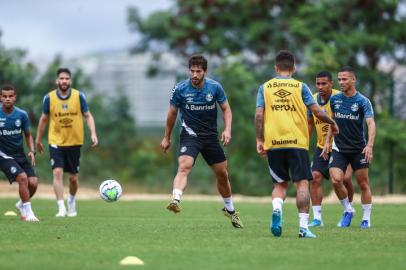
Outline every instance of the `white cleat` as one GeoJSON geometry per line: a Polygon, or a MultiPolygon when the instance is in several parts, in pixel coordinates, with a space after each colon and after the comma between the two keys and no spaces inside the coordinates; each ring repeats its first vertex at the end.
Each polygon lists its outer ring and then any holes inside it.
{"type": "Polygon", "coordinates": [[[30,214],[25,217],[21,219],[24,221],[29,222],[38,222],[39,220],[34,214],[30,214]]]}
{"type": "Polygon", "coordinates": [[[59,209],[58,213],[54,216],[58,217],[65,217],[67,214],[66,209],[59,209]]]}
{"type": "Polygon", "coordinates": [[[21,205],[18,201],[16,204],[16,208],[19,210],[20,214],[20,219],[23,220],[24,220],[26,215],[23,207],[22,204],[21,205]]]}
{"type": "Polygon", "coordinates": [[[67,216],[70,217],[76,217],[77,215],[77,211],[74,209],[68,209],[67,216]]]}

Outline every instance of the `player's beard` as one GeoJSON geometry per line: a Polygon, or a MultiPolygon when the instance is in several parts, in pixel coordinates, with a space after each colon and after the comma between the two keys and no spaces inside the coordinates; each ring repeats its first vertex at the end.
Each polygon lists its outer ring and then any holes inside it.
{"type": "Polygon", "coordinates": [[[61,91],[61,92],[65,93],[69,90],[70,86],[70,84],[64,83],[58,83],[58,87],[61,91]]]}
{"type": "Polygon", "coordinates": [[[191,79],[193,86],[198,87],[196,86],[201,86],[202,83],[204,79],[204,75],[201,79],[197,78],[193,78],[191,79]]]}

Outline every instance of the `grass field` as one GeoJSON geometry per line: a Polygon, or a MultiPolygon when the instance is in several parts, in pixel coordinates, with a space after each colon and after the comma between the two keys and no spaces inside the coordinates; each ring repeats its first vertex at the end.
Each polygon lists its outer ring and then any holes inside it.
{"type": "MultiPolygon", "coordinates": [[[[282,238],[275,238],[269,233],[268,226],[271,204],[241,203],[237,205],[245,225],[243,230],[234,229],[228,220],[220,212],[221,204],[212,202],[183,202],[183,212],[176,215],[164,209],[166,202],[120,202],[109,204],[102,201],[78,201],[79,217],[59,219],[54,217],[56,206],[54,201],[34,200],[33,204],[35,212],[41,221],[35,225],[19,221],[17,217],[0,216],[0,269],[59,269],[195,269],[327,269],[405,269],[406,261],[406,205],[374,205],[372,217],[372,228],[366,231],[358,228],[363,211],[356,205],[357,213],[350,228],[339,228],[335,227],[342,211],[339,205],[325,205],[324,210],[325,227],[312,230],[318,235],[318,239],[297,239],[298,222],[295,206],[289,203],[284,206],[284,225],[282,238]],[[144,266],[120,266],[119,261],[127,256],[136,256],[145,262],[144,266]]],[[[0,214],[8,210],[13,210],[14,200],[0,199],[0,214]]]]}

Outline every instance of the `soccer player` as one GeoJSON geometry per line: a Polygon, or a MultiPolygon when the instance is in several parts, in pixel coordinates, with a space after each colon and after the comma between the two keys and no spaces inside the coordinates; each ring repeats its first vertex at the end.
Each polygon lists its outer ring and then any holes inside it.
{"type": "Polygon", "coordinates": [[[227,164],[227,159],[218,139],[217,122],[217,103],[223,112],[224,130],[221,134],[221,140],[225,146],[230,142],[231,136],[232,113],[223,88],[220,83],[207,77],[207,61],[202,55],[194,55],[189,60],[189,74],[190,78],[177,84],[172,91],[170,102],[170,106],[167,117],[165,135],[160,145],[165,154],[171,146],[170,140],[171,134],[179,110],[182,129],[180,136],[180,145],[178,155],[178,170],[173,182],[173,200],[168,204],[167,209],[176,213],[181,211],[180,203],[183,192],[187,184],[187,178],[192,168],[199,153],[201,153],[206,162],[212,169],[215,175],[217,182],[217,188],[224,201],[224,207],[222,211],[224,215],[230,218],[232,225],[236,228],[242,228],[243,225],[233,205],[231,187],[228,175],[227,164]]]}
{"type": "Polygon", "coordinates": [[[35,193],[38,185],[38,181],[33,166],[35,166],[35,152],[33,140],[29,127],[30,126],[27,113],[14,105],[16,101],[16,88],[12,85],[5,85],[1,88],[0,123],[0,168],[8,178],[10,184],[15,181],[19,184],[19,193],[20,199],[15,206],[20,210],[21,220],[32,222],[39,221],[35,215],[31,207],[30,199],[35,193]],[[23,143],[24,138],[29,151],[28,154],[29,162],[24,152],[23,143]]]}
{"type": "Polygon", "coordinates": [[[334,132],[339,132],[336,124],[315,102],[310,90],[307,85],[291,77],[295,71],[295,57],[290,51],[282,50],[276,55],[275,64],[275,69],[277,76],[261,85],[258,91],[255,120],[256,130],[257,152],[268,157],[269,169],[274,185],[272,196],[273,211],[270,229],[274,237],[280,237],[282,233],[282,207],[286,194],[289,180],[293,181],[297,190],[296,201],[299,214],[299,238],[315,238],[316,236],[308,229],[309,207],[310,200],[308,180],[312,179],[308,154],[309,142],[309,135],[307,123],[307,108],[319,119],[331,125],[334,132]]]}
{"type": "MultiPolygon", "coordinates": [[[[334,117],[341,132],[334,136],[332,149],[333,149],[329,162],[329,170],[333,186],[336,194],[344,208],[344,212],[338,226],[341,227],[348,227],[350,226],[354,211],[348,197],[348,191],[343,182],[346,169],[349,163],[354,171],[356,179],[361,191],[361,201],[364,212],[360,228],[365,229],[371,226],[370,218],[372,203],[372,196],[369,184],[368,170],[369,164],[373,158],[373,148],[376,131],[373,109],[369,100],[355,89],[356,77],[353,67],[345,66],[338,72],[338,81],[342,92],[331,97],[330,104],[334,117]],[[368,132],[368,141],[366,142],[364,135],[364,120],[366,121],[368,132]]],[[[328,149],[330,148],[329,142],[331,134],[329,133],[323,150],[322,155],[327,156],[328,149]]]]}
{"type": "MultiPolygon", "coordinates": [[[[313,157],[312,168],[311,166],[313,180],[311,181],[310,192],[314,218],[308,226],[323,226],[322,215],[322,207],[321,207],[323,196],[323,189],[322,184],[323,178],[329,179],[328,158],[326,159],[321,155],[325,142],[329,127],[328,124],[318,119],[308,110],[308,119],[309,135],[310,137],[314,126],[315,127],[317,136],[317,146],[313,157]]],[[[316,83],[317,91],[313,96],[318,105],[331,117],[332,117],[330,106],[330,97],[340,92],[339,90],[333,89],[333,82],[331,73],[327,71],[322,71],[316,75],[316,83]]],[[[352,183],[352,170],[350,164],[346,171],[343,182],[348,191],[349,201],[352,202],[354,191],[352,183]]]]}
{"type": "Polygon", "coordinates": [[[53,175],[53,185],[56,196],[58,209],[56,217],[73,217],[77,216],[75,196],[78,188],[78,177],[81,146],[84,141],[83,117],[85,119],[91,134],[92,147],[97,145],[98,141],[94,119],[88,108],[85,95],[81,92],[75,89],[71,88],[71,73],[69,69],[65,68],[60,68],[57,72],[57,77],[56,82],[58,89],[52,91],[45,95],[43,102],[43,112],[39,121],[36,140],[37,149],[41,153],[43,152],[42,137],[46,126],[49,120],[48,139],[51,163],[53,175]],[[63,172],[69,173],[69,186],[68,209],[66,209],[63,196],[63,172]]]}

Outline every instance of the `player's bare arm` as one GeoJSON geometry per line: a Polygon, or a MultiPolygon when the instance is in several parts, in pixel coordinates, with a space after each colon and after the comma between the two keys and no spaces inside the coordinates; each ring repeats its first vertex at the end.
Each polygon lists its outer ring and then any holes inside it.
{"type": "Polygon", "coordinates": [[[42,114],[39,121],[36,138],[35,142],[37,150],[41,153],[43,152],[43,146],[41,142],[44,131],[49,119],[48,115],[47,115],[43,113],[42,114]]]}
{"type": "Polygon", "coordinates": [[[308,117],[308,125],[309,137],[311,137],[314,125],[314,120],[312,116],[310,117],[308,117]]]}
{"type": "Polygon", "coordinates": [[[170,106],[168,112],[167,116],[165,133],[164,137],[161,142],[160,146],[164,153],[166,153],[170,147],[171,145],[170,139],[171,137],[172,130],[174,126],[177,116],[178,110],[179,109],[173,106],[170,106]]]}
{"type": "Polygon", "coordinates": [[[84,112],[83,115],[89,128],[91,135],[92,147],[94,147],[98,144],[98,140],[96,132],[96,128],[94,119],[89,110],[88,112],[84,112]]]}
{"type": "Polygon", "coordinates": [[[310,104],[309,108],[312,113],[319,119],[326,123],[330,124],[331,129],[333,134],[337,134],[339,133],[339,129],[336,123],[333,119],[328,116],[326,112],[324,112],[318,104],[315,103],[311,105],[310,104]]]}
{"type": "Polygon", "coordinates": [[[365,154],[365,158],[368,163],[372,161],[373,157],[373,147],[375,139],[376,133],[376,127],[375,122],[373,118],[366,118],[366,120],[368,131],[368,142],[364,149],[363,149],[362,153],[365,154]]]}
{"type": "Polygon", "coordinates": [[[331,143],[332,133],[331,126],[330,126],[327,133],[326,137],[325,144],[322,151],[320,155],[322,157],[326,160],[329,158],[329,155],[331,147],[331,143]]]}
{"type": "Polygon", "coordinates": [[[258,154],[263,155],[267,154],[264,148],[264,108],[260,107],[257,107],[256,110],[255,118],[256,138],[257,150],[258,154]]]}
{"type": "Polygon", "coordinates": [[[29,151],[27,155],[30,157],[31,162],[32,166],[35,166],[35,152],[34,143],[32,135],[30,131],[25,131],[24,134],[25,139],[27,147],[28,147],[29,151]]]}
{"type": "Polygon", "coordinates": [[[229,144],[229,143],[231,139],[231,135],[232,117],[232,112],[229,104],[227,101],[220,105],[220,107],[223,113],[224,126],[224,130],[221,135],[221,141],[222,141],[224,146],[229,144]]]}

